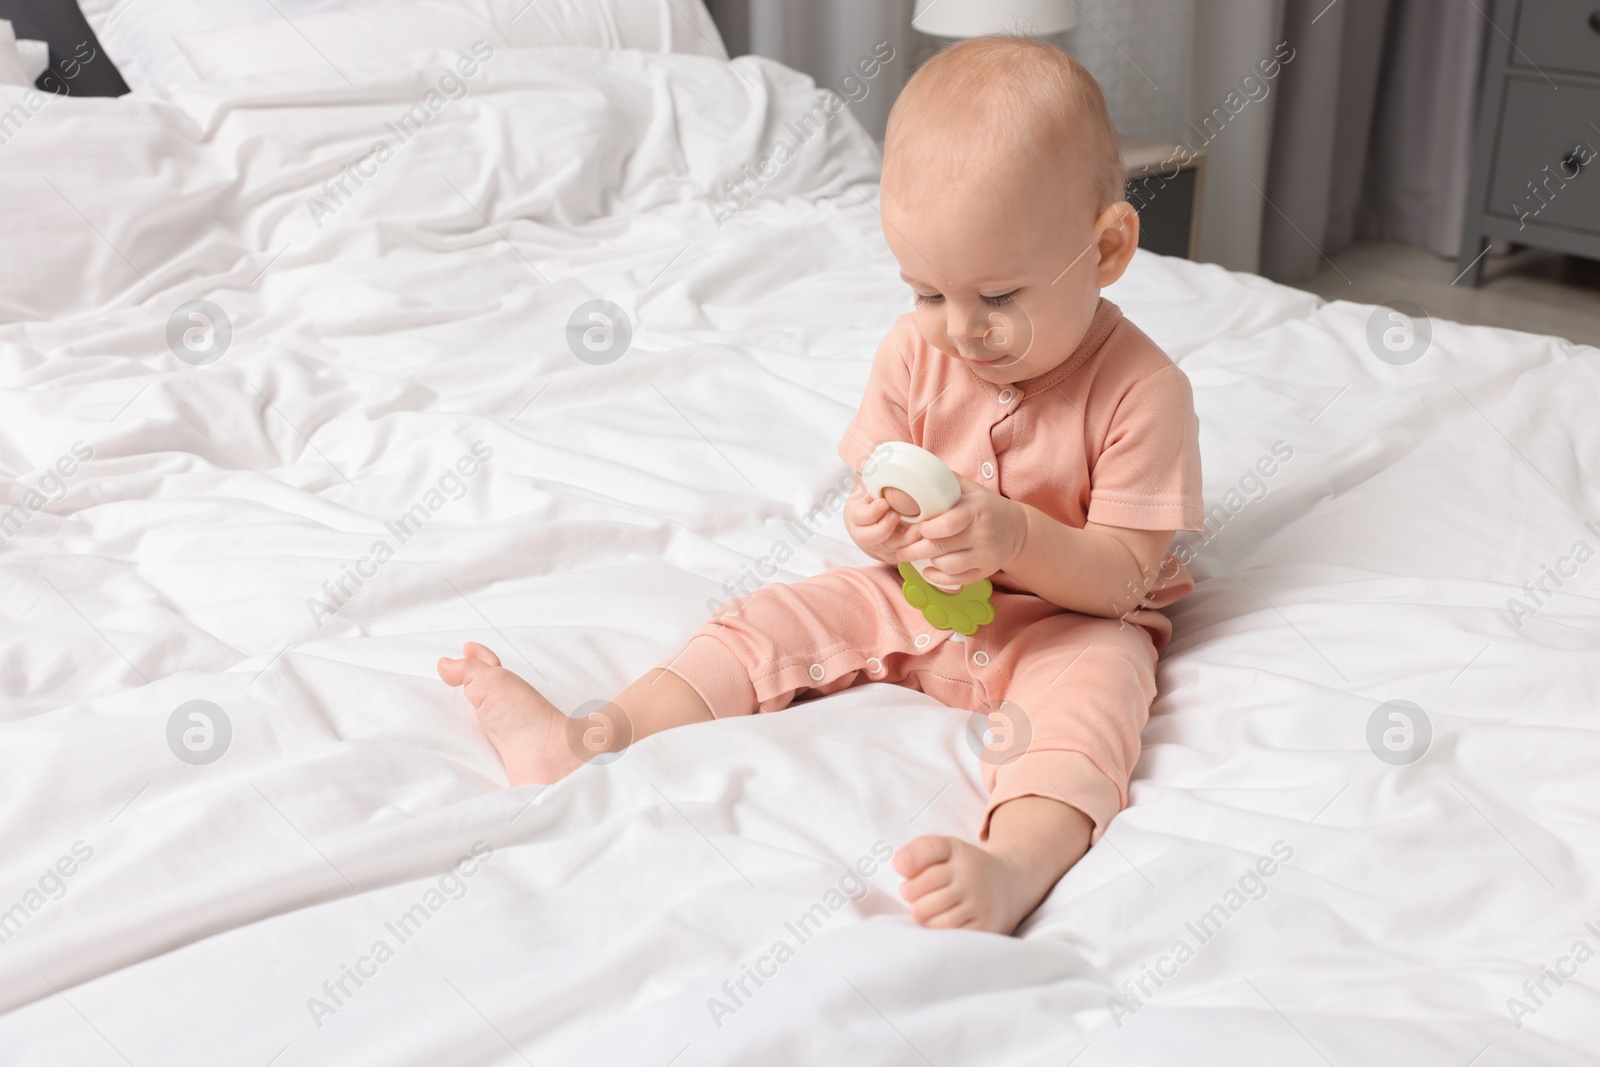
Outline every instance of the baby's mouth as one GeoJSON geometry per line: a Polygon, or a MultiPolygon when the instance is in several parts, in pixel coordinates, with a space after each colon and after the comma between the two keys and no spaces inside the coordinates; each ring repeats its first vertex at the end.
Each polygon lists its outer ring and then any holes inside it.
{"type": "Polygon", "coordinates": [[[1003,353],[998,355],[987,358],[979,356],[970,356],[963,354],[962,358],[974,366],[987,367],[998,367],[1007,366],[1016,361],[1009,353],[1003,353]]]}

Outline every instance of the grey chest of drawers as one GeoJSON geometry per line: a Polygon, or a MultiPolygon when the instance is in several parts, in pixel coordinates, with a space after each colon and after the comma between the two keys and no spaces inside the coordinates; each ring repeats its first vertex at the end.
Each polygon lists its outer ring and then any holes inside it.
{"type": "Polygon", "coordinates": [[[1494,25],[1488,36],[1471,182],[1459,266],[1464,284],[1478,285],[1489,238],[1501,238],[1524,245],[1600,259],[1600,0],[1496,0],[1489,16],[1494,25]]]}

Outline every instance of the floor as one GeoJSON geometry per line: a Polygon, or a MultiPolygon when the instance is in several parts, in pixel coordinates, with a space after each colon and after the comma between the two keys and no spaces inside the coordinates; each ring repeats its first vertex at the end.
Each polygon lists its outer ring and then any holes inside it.
{"type": "Polygon", "coordinates": [[[1412,300],[1433,317],[1559,336],[1600,348],[1600,262],[1525,249],[1505,256],[1491,255],[1485,262],[1483,285],[1475,290],[1452,284],[1459,271],[1453,260],[1445,260],[1418,248],[1365,240],[1332,257],[1318,276],[1297,286],[1327,299],[1379,304],[1398,299],[1412,300]]]}

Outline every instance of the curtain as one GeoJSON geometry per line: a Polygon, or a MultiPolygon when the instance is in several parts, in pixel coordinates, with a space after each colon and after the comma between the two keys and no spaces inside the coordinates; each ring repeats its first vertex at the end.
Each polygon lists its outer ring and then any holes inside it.
{"type": "Polygon", "coordinates": [[[883,138],[890,107],[914,68],[914,55],[923,39],[910,28],[914,0],[708,0],[708,7],[724,37],[731,56],[752,53],[768,57],[810,75],[819,87],[834,89],[849,100],[848,109],[875,139],[883,138]],[[855,65],[871,55],[878,42],[886,42],[895,49],[894,57],[871,82],[848,93],[843,87],[861,84],[855,65]],[[856,82],[844,82],[852,74],[856,82]]]}
{"type": "Polygon", "coordinates": [[[1366,187],[1357,228],[1362,235],[1428,248],[1445,257],[1458,257],[1470,181],[1478,94],[1484,50],[1492,32],[1489,22],[1474,6],[1449,0],[1400,0],[1391,14],[1389,41],[1378,98],[1366,187]]]}
{"type": "Polygon", "coordinates": [[[1289,5],[1284,34],[1296,49],[1296,58],[1284,71],[1274,120],[1262,225],[1260,270],[1267,277],[1290,283],[1312,278],[1328,258],[1365,236],[1427,247],[1444,257],[1457,254],[1471,164],[1473,123],[1478,73],[1489,22],[1470,5],[1454,0],[1339,0],[1326,8],[1319,3],[1289,5]]]}
{"type": "Polygon", "coordinates": [[[1178,138],[1188,147],[1205,151],[1206,159],[1200,213],[1198,259],[1235,270],[1257,272],[1265,206],[1258,191],[1266,187],[1274,116],[1278,102],[1278,85],[1288,68],[1280,62],[1285,46],[1283,0],[1197,0],[1194,16],[1193,58],[1187,121],[1178,138]],[[1231,118],[1219,129],[1214,115],[1220,106],[1231,118]],[[1268,78],[1264,71],[1279,71],[1276,78],[1268,78]]]}

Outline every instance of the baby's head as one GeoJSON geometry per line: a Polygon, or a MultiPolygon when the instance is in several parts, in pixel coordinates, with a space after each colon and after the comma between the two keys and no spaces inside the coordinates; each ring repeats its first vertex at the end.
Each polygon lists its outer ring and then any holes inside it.
{"type": "Polygon", "coordinates": [[[916,71],[889,115],[882,176],[882,207],[886,239],[917,299],[916,320],[926,341],[947,355],[968,361],[981,378],[996,383],[1018,382],[1049,371],[1069,357],[1089,329],[1101,289],[1121,276],[1138,242],[1138,216],[1123,198],[1123,172],[1115,133],[1099,86],[1083,67],[1059,49],[1022,38],[1001,36],[970,39],[941,52],[916,71]]]}

